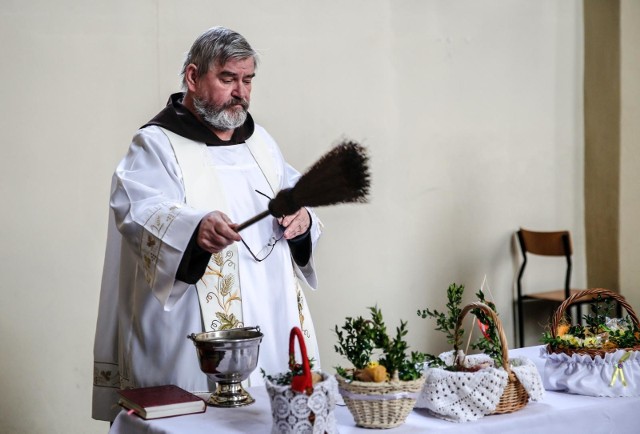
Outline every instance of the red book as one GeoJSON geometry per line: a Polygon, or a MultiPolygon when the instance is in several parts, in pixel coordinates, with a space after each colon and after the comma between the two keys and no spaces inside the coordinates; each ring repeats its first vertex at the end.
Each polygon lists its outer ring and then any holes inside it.
{"type": "Polygon", "coordinates": [[[132,411],[145,419],[151,419],[197,413],[201,413],[206,411],[206,404],[204,400],[193,394],[175,385],[157,386],[120,390],[119,393],[121,397],[119,401],[120,405],[132,411]]]}

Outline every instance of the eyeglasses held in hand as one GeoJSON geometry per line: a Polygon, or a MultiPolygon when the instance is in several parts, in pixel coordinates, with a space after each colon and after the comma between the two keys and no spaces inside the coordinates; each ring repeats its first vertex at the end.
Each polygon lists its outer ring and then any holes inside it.
{"type": "MultiPolygon", "coordinates": [[[[284,237],[284,233],[278,237],[272,235],[266,245],[265,245],[256,255],[242,238],[241,240],[248,251],[255,261],[260,262],[264,261],[273,251],[277,243],[284,237]]],[[[269,196],[257,190],[254,190],[259,194],[271,200],[269,196]]]]}

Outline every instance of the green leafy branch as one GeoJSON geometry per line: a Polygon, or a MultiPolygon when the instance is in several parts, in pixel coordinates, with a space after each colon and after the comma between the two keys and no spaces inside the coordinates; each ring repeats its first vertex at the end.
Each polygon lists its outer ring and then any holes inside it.
{"type": "Polygon", "coordinates": [[[447,288],[447,297],[448,301],[446,305],[448,312],[444,313],[437,310],[423,309],[425,310],[418,310],[417,314],[423,318],[431,317],[436,319],[437,326],[435,330],[444,332],[447,336],[447,342],[453,346],[461,347],[462,343],[462,338],[464,333],[464,329],[459,329],[457,334],[455,330],[457,320],[461,312],[460,307],[464,290],[464,285],[457,285],[453,283],[447,288]]]}
{"type": "Polygon", "coordinates": [[[372,315],[372,319],[378,332],[376,335],[376,346],[382,350],[383,354],[379,361],[380,364],[384,366],[389,373],[398,372],[399,380],[406,381],[418,379],[422,374],[425,358],[423,353],[419,352],[411,352],[408,358],[407,353],[409,346],[404,338],[408,334],[407,321],[400,321],[400,326],[396,328],[396,336],[391,340],[387,333],[385,324],[383,320],[381,311],[375,307],[370,308],[372,315]]]}
{"type": "Polygon", "coordinates": [[[369,362],[374,349],[375,349],[376,332],[373,322],[360,316],[355,318],[351,317],[347,317],[341,329],[336,324],[335,330],[338,340],[338,344],[334,346],[335,351],[349,360],[356,369],[364,369],[369,362]]]}
{"type": "MultiPolygon", "coordinates": [[[[457,285],[453,283],[447,288],[447,297],[448,301],[446,305],[447,309],[447,313],[428,309],[418,310],[418,316],[425,318],[430,317],[436,319],[436,326],[435,330],[444,332],[447,337],[447,342],[455,348],[461,348],[465,329],[461,328],[456,331],[456,325],[461,312],[461,306],[464,289],[464,285],[457,285]]],[[[495,323],[490,316],[480,309],[471,309],[471,313],[476,316],[481,323],[486,325],[487,329],[485,330],[486,336],[484,334],[470,346],[478,350],[491,357],[497,366],[502,366],[502,349],[495,323]]],[[[456,369],[447,365],[437,356],[429,354],[425,354],[425,359],[429,366],[434,367],[442,367],[446,369],[456,369]]],[[[497,312],[493,302],[486,300],[483,290],[479,290],[476,295],[480,301],[488,306],[495,312],[497,312]]]]}
{"type": "MultiPolygon", "coordinates": [[[[389,337],[381,310],[376,307],[368,307],[372,318],[368,321],[361,317],[354,318],[348,317],[340,330],[336,325],[335,330],[339,343],[334,347],[337,352],[347,358],[356,369],[364,369],[371,360],[372,353],[377,348],[383,353],[378,361],[390,375],[397,371],[399,380],[406,381],[418,379],[422,374],[425,356],[422,352],[412,352],[407,356],[409,347],[405,339],[408,332],[406,321],[401,321],[394,338],[389,337]]],[[[347,371],[337,366],[336,370],[338,374],[349,378],[347,371]]]]}
{"type": "MultiPolygon", "coordinates": [[[[498,333],[496,325],[492,317],[486,314],[483,310],[477,308],[470,311],[478,320],[482,324],[487,327],[486,329],[476,342],[472,343],[471,347],[489,356],[494,360],[496,367],[501,367],[503,354],[501,342],[498,333]]],[[[485,296],[481,288],[476,294],[479,301],[485,304],[494,311],[497,316],[497,311],[494,303],[485,299],[485,296]]]]}

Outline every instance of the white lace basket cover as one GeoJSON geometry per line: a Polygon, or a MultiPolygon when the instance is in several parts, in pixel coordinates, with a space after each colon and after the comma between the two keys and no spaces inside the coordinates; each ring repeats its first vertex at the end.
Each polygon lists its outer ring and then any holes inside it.
{"type": "MultiPolygon", "coordinates": [[[[489,366],[474,372],[456,372],[438,368],[425,367],[426,382],[414,407],[427,409],[437,417],[454,422],[464,422],[476,420],[493,413],[497,408],[508,382],[508,374],[504,369],[493,367],[493,360],[488,356],[483,354],[469,355],[464,358],[464,366],[469,367],[484,363],[489,366]]],[[[544,392],[540,375],[534,363],[529,359],[522,357],[510,359],[511,370],[522,384],[529,395],[530,400],[537,401],[543,398],[544,392]]],[[[454,361],[453,351],[449,351],[438,356],[449,366],[453,365],[454,361]]]]}
{"type": "Polygon", "coordinates": [[[273,420],[271,434],[337,434],[338,432],[334,411],[338,392],[338,386],[335,377],[322,373],[322,381],[313,386],[313,391],[310,396],[305,393],[293,391],[289,385],[285,386],[274,384],[265,378],[266,389],[270,398],[273,420]],[[309,419],[313,412],[313,422],[309,419]]]}
{"type": "Polygon", "coordinates": [[[547,390],[562,391],[583,395],[601,397],[627,397],[640,396],[640,351],[633,351],[619,350],[605,354],[603,359],[601,355],[592,356],[584,354],[547,353],[547,347],[541,347],[541,357],[545,359],[544,374],[544,386],[547,390]]]}

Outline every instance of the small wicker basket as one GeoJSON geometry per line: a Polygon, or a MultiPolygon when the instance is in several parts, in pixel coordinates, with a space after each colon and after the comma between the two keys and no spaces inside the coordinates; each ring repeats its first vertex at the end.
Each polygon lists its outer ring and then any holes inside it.
{"type": "Polygon", "coordinates": [[[402,425],[413,408],[425,381],[425,377],[410,381],[401,381],[396,378],[382,383],[356,381],[350,382],[340,376],[336,376],[339,386],[339,390],[354,419],[357,426],[368,428],[392,428],[402,425]]]}
{"type": "MultiPolygon", "coordinates": [[[[557,337],[558,326],[562,320],[569,306],[581,299],[593,299],[598,296],[614,299],[626,310],[635,326],[640,328],[640,323],[636,314],[633,309],[627,302],[624,297],[619,294],[609,290],[600,288],[592,288],[575,293],[566,299],[558,308],[552,318],[551,329],[551,334],[553,338],[557,337]]],[[[592,359],[597,356],[603,357],[608,353],[614,353],[622,348],[615,348],[608,349],[600,348],[580,348],[576,349],[555,347],[547,344],[547,352],[550,354],[557,353],[555,354],[563,353],[572,356],[573,354],[586,355],[590,356],[592,359]]],[[[640,351],[640,345],[623,349],[629,351],[640,351]]]]}
{"type": "Polygon", "coordinates": [[[297,339],[302,359],[302,374],[292,376],[290,385],[283,385],[272,383],[269,378],[265,378],[265,384],[270,400],[273,420],[271,434],[337,434],[338,430],[334,412],[337,393],[337,384],[335,378],[327,374],[321,373],[322,380],[314,385],[305,343],[302,331],[297,327],[293,327],[290,334],[289,347],[289,367],[292,372],[296,364],[294,342],[297,339]]]}
{"type": "MultiPolygon", "coordinates": [[[[474,309],[480,309],[490,316],[494,323],[499,337],[502,350],[502,366],[508,374],[508,381],[500,400],[495,410],[492,414],[501,414],[513,412],[522,409],[529,402],[529,395],[522,384],[511,370],[508,355],[508,348],[506,336],[501,322],[495,311],[485,304],[480,302],[473,302],[463,308],[458,318],[456,326],[456,335],[462,324],[463,320],[467,313],[474,309]]],[[[459,349],[454,347],[454,355],[459,349]]]]}

